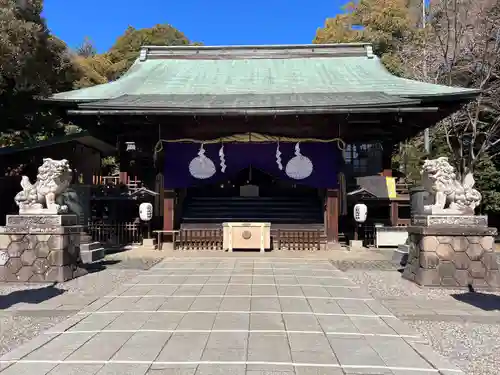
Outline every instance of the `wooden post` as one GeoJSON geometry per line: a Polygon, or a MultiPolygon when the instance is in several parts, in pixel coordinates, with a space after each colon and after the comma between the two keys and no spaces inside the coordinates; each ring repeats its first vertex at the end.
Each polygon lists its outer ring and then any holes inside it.
{"type": "Polygon", "coordinates": [[[383,147],[382,156],[382,170],[381,175],[387,177],[392,177],[392,157],[394,146],[392,142],[383,142],[382,147],[383,147]]]}
{"type": "Polygon", "coordinates": [[[396,227],[398,223],[399,213],[398,206],[399,206],[397,201],[391,201],[390,206],[390,220],[391,226],[396,227]]]}
{"type": "Polygon", "coordinates": [[[126,146],[125,142],[121,141],[120,140],[119,147],[119,183],[123,184],[127,184],[128,182],[128,178],[130,162],[130,156],[127,152],[126,150],[126,146]]]}
{"type": "Polygon", "coordinates": [[[163,206],[163,230],[173,230],[175,223],[174,217],[175,219],[175,190],[170,190],[164,189],[163,206]]]}
{"type": "Polygon", "coordinates": [[[327,238],[327,242],[338,242],[339,238],[338,224],[339,214],[339,189],[327,189],[326,208],[326,215],[325,226],[327,238]]]}

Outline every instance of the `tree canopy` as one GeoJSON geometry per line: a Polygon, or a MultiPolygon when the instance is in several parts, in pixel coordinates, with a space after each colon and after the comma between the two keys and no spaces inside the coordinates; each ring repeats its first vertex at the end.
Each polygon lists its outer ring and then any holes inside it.
{"type": "Polygon", "coordinates": [[[84,42],[77,50],[75,59],[82,73],[81,78],[75,82],[75,88],[87,87],[97,84],[105,83],[116,79],[126,72],[138,57],[141,47],[145,45],[187,45],[192,44],[184,34],[170,25],[165,24],[161,24],[150,28],[140,29],[136,29],[130,26],[126,30],[122,36],[120,36],[110,50],[102,54],[90,53],[86,53],[93,50],[87,38],[84,42]]]}
{"type": "Polygon", "coordinates": [[[99,54],[88,37],[80,46],[71,51],[66,44],[50,33],[42,16],[43,0],[0,0],[0,114],[3,126],[0,130],[0,147],[16,145],[65,133],[67,134],[81,131],[77,126],[64,123],[58,115],[43,105],[39,98],[49,96],[54,93],[106,83],[118,78],[127,71],[139,55],[141,46],[146,45],[187,45],[191,43],[184,34],[170,25],[162,24],[150,28],[138,29],[129,26],[109,50],[99,54]]]}
{"type": "Polygon", "coordinates": [[[43,138],[66,131],[74,132],[74,127],[62,123],[56,114],[49,112],[36,98],[49,96],[53,93],[105,83],[116,79],[127,71],[138,56],[142,45],[186,45],[191,43],[183,33],[171,26],[165,24],[143,29],[127,28],[124,33],[107,52],[98,53],[88,38],[83,41],[82,45],[74,50],[69,49],[66,44],[50,33],[42,16],[43,0],[0,0],[0,114],[3,125],[1,129],[0,143],[4,146],[35,138],[43,138]]]}
{"type": "Polygon", "coordinates": [[[41,107],[39,103],[33,99],[39,96],[47,96],[54,92],[67,90],[71,88],[78,74],[64,43],[50,33],[41,14],[43,2],[39,0],[26,1],[23,10],[17,6],[17,1],[9,0],[0,0],[0,115],[4,125],[1,130],[4,144],[9,144],[30,135],[37,134],[41,131],[50,132],[59,127],[57,119],[41,107]]]}
{"type": "Polygon", "coordinates": [[[381,57],[383,64],[393,73],[399,75],[403,74],[404,65],[399,52],[403,46],[411,43],[419,37],[421,31],[416,26],[414,14],[407,5],[407,0],[361,0],[357,3],[351,2],[344,6],[344,13],[340,14],[333,18],[327,19],[323,28],[318,28],[313,43],[369,42],[373,44],[374,52],[381,57]]]}
{"type": "Polygon", "coordinates": [[[432,150],[430,155],[424,152],[422,134],[401,145],[400,152],[395,155],[394,162],[412,181],[420,179],[418,173],[423,158],[447,155],[456,169],[458,178],[463,180],[467,174],[475,172],[479,188],[484,192],[484,209],[488,211],[498,211],[500,207],[500,164],[497,156],[500,152],[500,3],[496,0],[437,0],[431,2],[431,7],[426,9],[427,26],[423,28],[421,22],[421,2],[402,0],[360,0],[355,3],[349,3],[344,7],[345,13],[326,20],[324,27],[317,30],[314,43],[370,42],[386,67],[395,74],[428,82],[479,89],[481,93],[476,100],[465,105],[458,111],[432,128],[432,150]]]}

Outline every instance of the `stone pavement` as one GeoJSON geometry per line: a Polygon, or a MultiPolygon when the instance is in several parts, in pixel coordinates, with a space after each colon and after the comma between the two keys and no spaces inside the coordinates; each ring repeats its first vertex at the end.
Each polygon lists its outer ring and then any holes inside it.
{"type": "Polygon", "coordinates": [[[325,259],[306,258],[236,257],[185,257],[169,258],[121,286],[110,294],[96,301],[69,319],[0,358],[0,375],[113,374],[144,375],[176,374],[181,375],[222,374],[261,375],[268,374],[293,375],[388,374],[398,375],[435,374],[464,374],[442,357],[433,352],[420,336],[325,259]]]}

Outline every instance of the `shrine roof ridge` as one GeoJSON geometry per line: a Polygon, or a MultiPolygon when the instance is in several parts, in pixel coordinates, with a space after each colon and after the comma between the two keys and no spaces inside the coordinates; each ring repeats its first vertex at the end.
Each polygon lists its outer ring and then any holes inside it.
{"type": "Polygon", "coordinates": [[[313,44],[266,45],[206,46],[191,45],[173,46],[166,46],[146,45],[141,48],[139,60],[144,61],[150,58],[184,58],[188,59],[203,58],[226,58],[230,59],[241,58],[247,59],[266,58],[290,58],[348,56],[356,56],[373,57],[373,49],[371,43],[360,42],[362,43],[313,44]]]}

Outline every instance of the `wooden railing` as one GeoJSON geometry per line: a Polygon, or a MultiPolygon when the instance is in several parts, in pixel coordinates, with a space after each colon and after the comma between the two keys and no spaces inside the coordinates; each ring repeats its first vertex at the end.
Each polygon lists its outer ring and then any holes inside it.
{"type": "Polygon", "coordinates": [[[288,230],[280,229],[276,231],[276,241],[278,250],[313,251],[320,250],[323,237],[323,231],[319,229],[313,229],[309,230],[305,229],[297,230],[288,230]]]}
{"type": "MultiPolygon", "coordinates": [[[[276,248],[280,250],[301,251],[314,251],[321,250],[321,246],[324,241],[324,234],[322,230],[310,229],[292,230],[281,229],[273,231],[272,235],[276,248]]],[[[223,231],[220,229],[181,229],[176,237],[176,241],[174,245],[174,249],[179,250],[223,250],[223,231]]]]}
{"type": "Polygon", "coordinates": [[[408,195],[409,193],[409,185],[406,183],[396,183],[396,192],[398,196],[403,195],[408,195]]]}
{"type": "Polygon", "coordinates": [[[223,233],[221,229],[181,229],[174,245],[175,250],[223,250],[223,233]]]}

